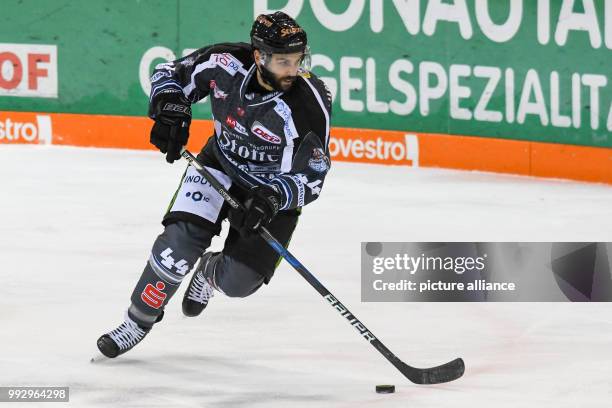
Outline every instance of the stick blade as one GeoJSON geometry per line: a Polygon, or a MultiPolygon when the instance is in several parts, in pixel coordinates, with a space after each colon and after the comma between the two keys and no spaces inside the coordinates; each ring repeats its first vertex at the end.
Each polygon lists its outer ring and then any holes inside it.
{"type": "Polygon", "coordinates": [[[412,367],[404,363],[400,371],[412,382],[416,384],[435,384],[444,383],[456,380],[464,374],[465,369],[465,365],[461,357],[440,366],[429,368],[418,368],[412,367]]]}

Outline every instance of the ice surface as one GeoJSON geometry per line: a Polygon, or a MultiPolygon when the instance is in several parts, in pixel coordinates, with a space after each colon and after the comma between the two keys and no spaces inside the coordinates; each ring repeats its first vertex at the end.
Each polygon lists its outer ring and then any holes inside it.
{"type": "Polygon", "coordinates": [[[185,283],[166,310],[166,317],[137,348],[115,360],[90,365],[97,336],[120,323],[155,236],[161,232],[160,221],[185,165],[169,165],[155,152],[29,146],[0,146],[0,385],[71,386],[71,402],[71,407],[433,407],[609,407],[612,400],[612,307],[607,304],[472,304],[360,303],[360,241],[612,241],[612,186],[445,170],[396,168],[335,163],[320,200],[305,209],[290,250],[398,356],[409,364],[430,367],[462,355],[468,368],[464,377],[453,383],[434,386],[413,386],[349,326],[286,262],[281,265],[270,285],[246,299],[213,298],[203,317],[189,319],[181,317],[180,304],[185,283]],[[396,394],[378,395],[373,391],[376,384],[396,384],[396,394]]]}

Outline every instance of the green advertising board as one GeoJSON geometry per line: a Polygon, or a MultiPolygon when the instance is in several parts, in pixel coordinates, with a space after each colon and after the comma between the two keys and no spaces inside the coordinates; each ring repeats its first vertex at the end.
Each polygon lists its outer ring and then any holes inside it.
{"type": "MultiPolygon", "coordinates": [[[[609,79],[612,59],[612,0],[249,0],[235,1],[207,0],[113,0],[107,1],[3,0],[0,18],[0,110],[56,112],[142,116],[147,112],[148,77],[156,64],[214,42],[247,41],[251,23],[257,13],[282,9],[297,18],[307,31],[313,55],[313,71],[325,80],[334,95],[333,126],[403,130],[612,147],[612,84],[609,79]],[[52,46],[56,55],[40,59],[26,49],[39,45],[52,46]],[[52,73],[57,75],[56,88],[36,90],[52,73]]],[[[199,119],[211,116],[206,100],[193,110],[199,119]]]]}

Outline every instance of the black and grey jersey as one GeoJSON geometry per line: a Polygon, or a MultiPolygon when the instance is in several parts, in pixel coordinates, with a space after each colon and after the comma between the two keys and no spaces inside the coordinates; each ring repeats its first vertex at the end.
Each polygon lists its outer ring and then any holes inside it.
{"type": "MultiPolygon", "coordinates": [[[[281,210],[285,210],[303,206],[319,197],[326,175],[330,167],[329,144],[331,107],[331,95],[323,82],[309,71],[300,72],[292,88],[286,92],[254,92],[251,80],[256,82],[256,67],[251,46],[245,43],[223,43],[202,48],[179,60],[158,65],[151,79],[152,85],[150,100],[152,107],[160,95],[167,92],[181,92],[192,104],[209,95],[215,130],[214,143],[209,142],[205,148],[207,157],[214,157],[221,169],[241,186],[248,189],[255,185],[266,184],[273,186],[282,196],[281,210]]],[[[209,163],[213,168],[215,163],[209,163]]]]}

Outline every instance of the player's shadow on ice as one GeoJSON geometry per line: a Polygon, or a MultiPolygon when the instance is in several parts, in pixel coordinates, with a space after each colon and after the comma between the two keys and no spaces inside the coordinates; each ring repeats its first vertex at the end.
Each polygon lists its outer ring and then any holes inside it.
{"type": "MultiPolygon", "coordinates": [[[[165,353],[154,356],[145,354],[141,358],[124,356],[110,360],[105,360],[99,367],[121,369],[121,379],[113,391],[117,394],[148,395],[150,384],[173,384],[177,386],[163,386],[155,391],[156,396],[170,401],[175,398],[184,402],[190,401],[210,407],[237,408],[251,406],[255,403],[260,404],[281,404],[289,407],[293,403],[333,401],[338,397],[330,393],[308,393],[298,389],[293,390],[282,385],[287,383],[287,376],[294,376],[298,383],[306,376],[312,377],[312,373],[284,369],[276,369],[266,365],[249,362],[238,358],[227,358],[215,356],[174,353],[165,353]],[[147,385],[143,384],[143,376],[147,377],[146,381],[147,385]]],[[[92,397],[98,401],[113,399],[108,396],[92,397]]]]}
{"type": "Polygon", "coordinates": [[[225,358],[216,356],[173,353],[161,353],[157,355],[143,355],[141,359],[136,356],[121,356],[115,359],[103,361],[104,365],[124,368],[137,371],[144,371],[148,374],[163,376],[168,375],[174,378],[183,377],[184,382],[198,381],[202,378],[214,378],[218,379],[228,374],[235,378],[238,374],[250,375],[254,372],[266,373],[272,370],[270,367],[262,365],[255,365],[236,358],[225,358]]]}

